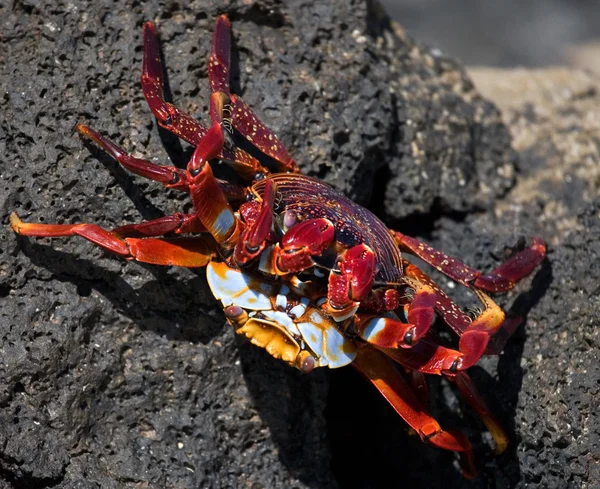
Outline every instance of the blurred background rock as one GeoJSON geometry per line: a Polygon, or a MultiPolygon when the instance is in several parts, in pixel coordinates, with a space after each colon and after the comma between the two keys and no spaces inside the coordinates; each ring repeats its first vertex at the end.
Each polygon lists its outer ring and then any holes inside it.
{"type": "Polygon", "coordinates": [[[527,67],[543,67],[553,65],[567,65],[600,73],[600,2],[585,0],[381,0],[392,18],[400,23],[414,38],[443,50],[445,54],[459,58],[467,66],[479,65],[502,67],[522,66],[527,67]]]}

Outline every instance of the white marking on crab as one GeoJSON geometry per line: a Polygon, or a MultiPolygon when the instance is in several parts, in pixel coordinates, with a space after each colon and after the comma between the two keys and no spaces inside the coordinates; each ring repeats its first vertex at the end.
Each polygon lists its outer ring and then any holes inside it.
{"type": "Polygon", "coordinates": [[[276,306],[281,307],[279,308],[285,309],[287,305],[287,300],[286,296],[280,293],[280,294],[277,295],[276,300],[276,306]]]}
{"type": "Polygon", "coordinates": [[[303,338],[311,349],[319,358],[318,366],[328,366],[331,368],[338,368],[349,364],[355,359],[356,353],[354,345],[346,340],[342,334],[337,330],[334,324],[323,317],[318,311],[314,310],[309,315],[309,321],[302,322],[297,325],[301,333],[303,338]]]}
{"type": "Polygon", "coordinates": [[[207,267],[207,280],[214,297],[221,301],[223,306],[236,305],[245,309],[254,310],[268,310],[272,307],[269,299],[275,292],[275,287],[269,283],[255,279],[238,270],[229,268],[226,264],[222,263],[210,262],[207,267]]]}
{"type": "Polygon", "coordinates": [[[342,314],[338,314],[337,312],[331,312],[331,314],[333,318],[336,322],[340,322],[344,321],[354,315],[358,309],[359,305],[357,303],[357,305],[353,307],[346,312],[342,314]]]}
{"type": "Polygon", "coordinates": [[[369,320],[361,336],[365,341],[369,342],[374,341],[376,336],[383,331],[386,325],[386,318],[376,318],[369,320]]]}
{"type": "Polygon", "coordinates": [[[272,263],[272,257],[274,250],[274,245],[265,248],[261,254],[260,257],[258,268],[261,272],[269,274],[273,274],[272,263]]]}
{"type": "Polygon", "coordinates": [[[300,331],[297,326],[287,314],[287,313],[279,311],[267,310],[269,311],[262,311],[263,315],[277,323],[286,329],[292,334],[297,336],[301,336],[300,331]]]}
{"type": "Polygon", "coordinates": [[[297,318],[299,318],[305,313],[306,309],[306,305],[301,303],[293,307],[289,312],[295,316],[297,318]]]}
{"type": "Polygon", "coordinates": [[[235,218],[233,212],[228,208],[222,210],[220,214],[217,217],[214,224],[214,232],[219,236],[224,236],[228,234],[231,230],[235,222],[235,218]]]}

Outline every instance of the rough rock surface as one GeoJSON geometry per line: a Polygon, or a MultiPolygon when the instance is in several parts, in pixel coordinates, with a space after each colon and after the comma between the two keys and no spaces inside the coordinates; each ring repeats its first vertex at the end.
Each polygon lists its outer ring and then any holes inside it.
{"type": "MultiPolygon", "coordinates": [[[[552,244],[550,259],[534,278],[503,300],[528,321],[499,359],[486,359],[472,374],[514,440],[508,455],[492,458],[485,430],[441,382],[432,382],[432,409],[445,424],[464,428],[477,446],[482,477],[466,484],[453,464],[453,455],[420,443],[381,399],[350,369],[302,376],[232,334],[206,286],[202,271],[160,268],[122,261],[79,239],[34,240],[18,238],[4,225],[0,232],[0,488],[225,487],[277,488],[420,487],[591,487],[598,478],[598,423],[591,404],[598,393],[598,309],[600,205],[597,200],[598,124],[592,113],[598,102],[595,79],[571,97],[521,98],[506,108],[506,119],[516,135],[530,134],[516,156],[497,108],[481,97],[460,65],[414,43],[370,2],[193,1],[186,5],[168,2],[95,2],[87,4],[22,0],[0,4],[1,43],[0,64],[0,207],[3,225],[14,208],[25,220],[51,222],[93,222],[109,228],[174,212],[189,206],[186,197],[126,173],[103,154],[73,135],[75,123],[85,122],[141,157],[184,166],[191,150],[157,129],[138,87],[142,53],[141,24],[148,19],[158,23],[172,97],[182,108],[206,121],[208,97],[206,67],[214,16],[227,11],[234,25],[234,88],[281,137],[307,173],[321,177],[383,215],[390,224],[424,238],[473,265],[489,270],[526,236],[539,233],[552,244]],[[552,218],[560,207],[560,222],[552,218]]],[[[487,83],[492,99],[497,95],[493,83],[502,73],[487,83]]],[[[565,73],[563,84],[576,83],[565,73]]]]}

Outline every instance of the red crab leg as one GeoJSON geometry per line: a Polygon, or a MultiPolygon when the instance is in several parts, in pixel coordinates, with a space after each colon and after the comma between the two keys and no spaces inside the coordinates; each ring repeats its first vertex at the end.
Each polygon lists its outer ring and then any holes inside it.
{"type": "Polygon", "coordinates": [[[261,151],[275,160],[278,164],[278,170],[282,172],[300,172],[294,160],[289,153],[287,149],[271,130],[267,128],[245,103],[241,98],[235,95],[231,95],[231,117],[233,125],[238,132],[242,135],[253,145],[261,151]]]}
{"type": "MultiPolygon", "coordinates": [[[[474,291],[486,309],[473,320],[462,311],[430,278],[414,265],[406,264],[405,271],[407,278],[414,278],[420,283],[430,286],[435,295],[435,307],[440,313],[448,325],[460,336],[459,351],[464,354],[450,370],[454,372],[468,368],[478,361],[486,351],[488,343],[495,334],[500,331],[505,319],[504,313],[491,298],[477,288],[474,291]]],[[[502,331],[512,333],[515,328],[513,322],[509,322],[508,325],[512,331],[502,331]]]]}
{"type": "Polygon", "coordinates": [[[477,288],[475,292],[485,307],[484,311],[475,318],[460,337],[459,344],[459,349],[465,356],[459,360],[456,370],[464,370],[475,364],[485,353],[490,339],[501,327],[505,318],[505,314],[497,304],[488,296],[477,288]]]}
{"type": "Polygon", "coordinates": [[[82,124],[78,124],[77,129],[80,134],[89,139],[102,148],[125,168],[135,174],[162,183],[167,187],[174,188],[181,190],[187,190],[188,186],[187,178],[184,171],[174,167],[157,165],[145,160],[133,157],[111,141],[105,138],[87,126],[82,124]]]}
{"type": "MultiPolygon", "coordinates": [[[[126,169],[135,174],[164,184],[168,188],[173,188],[184,191],[189,191],[189,183],[185,171],[172,166],[165,166],[157,165],[149,161],[133,157],[127,153],[120,147],[87,126],[78,123],[77,130],[81,135],[91,140],[103,149],[126,169]]],[[[220,180],[218,180],[220,188],[224,191],[229,201],[239,201],[245,199],[246,191],[243,186],[220,180]]]]}
{"type": "Polygon", "coordinates": [[[230,115],[233,125],[237,131],[262,152],[271,157],[279,164],[279,171],[298,172],[296,164],[283,144],[256,116],[240,97],[230,93],[229,79],[230,69],[230,24],[226,15],[222,15],[216,20],[208,71],[211,88],[213,92],[224,92],[230,97],[230,115]]]}
{"type": "Polygon", "coordinates": [[[448,372],[447,366],[451,364],[453,359],[460,359],[460,353],[440,346],[437,339],[432,337],[423,340],[413,348],[404,350],[392,349],[382,349],[381,351],[398,363],[408,369],[415,392],[423,403],[427,405],[427,387],[423,374],[444,374],[451,381],[455,383],[464,399],[476,412],[480,417],[493,437],[496,445],[495,453],[500,454],[506,449],[508,442],[507,436],[481,398],[475,386],[466,372],[460,372],[453,374],[448,372]],[[446,368],[440,368],[442,361],[446,364],[446,368]]]}
{"type": "Polygon", "coordinates": [[[424,285],[416,289],[415,295],[406,308],[408,324],[393,318],[362,314],[358,315],[355,319],[353,329],[362,339],[376,346],[386,348],[410,347],[420,340],[428,331],[435,317],[435,294],[429,286],[424,285]]]}
{"type": "Polygon", "coordinates": [[[225,194],[220,188],[218,182],[215,178],[208,161],[217,149],[218,143],[218,131],[208,132],[205,136],[208,141],[206,145],[201,144],[196,149],[188,165],[187,173],[190,184],[190,192],[195,211],[199,219],[218,244],[229,249],[235,246],[239,238],[241,230],[240,222],[234,214],[225,194]]]}
{"type": "Polygon", "coordinates": [[[211,89],[212,92],[222,92],[230,95],[230,56],[231,44],[230,23],[227,15],[223,14],[216,19],[213,34],[211,49],[211,53],[209,57],[208,76],[211,89]]]}
{"type": "Polygon", "coordinates": [[[489,274],[485,275],[453,258],[414,238],[395,232],[395,238],[401,248],[417,256],[463,286],[480,288],[490,292],[504,292],[514,287],[516,283],[534,270],[545,257],[546,247],[540,238],[534,238],[531,246],[513,256],[489,274]]]}
{"type": "Polygon", "coordinates": [[[444,431],[433,417],[427,414],[426,409],[412,390],[404,381],[390,360],[382,353],[368,347],[358,349],[357,356],[352,365],[371,381],[399,415],[418,433],[422,440],[444,449],[460,452],[463,475],[467,478],[473,478],[476,474],[473,451],[470,443],[464,434],[458,431],[450,430],[444,431]]]}
{"type": "Polygon", "coordinates": [[[173,265],[187,267],[205,267],[213,254],[213,244],[204,237],[167,239],[147,238],[143,239],[131,238],[122,239],[112,233],[93,224],[76,224],[72,225],[25,223],[24,224],[14,212],[10,215],[11,226],[16,233],[25,236],[49,237],[73,236],[78,235],[110,252],[131,260],[160,265],[173,265]]]}
{"type": "MultiPolygon", "coordinates": [[[[165,100],[164,95],[163,69],[161,60],[158,40],[155,25],[151,22],[145,22],[144,27],[144,52],[143,69],[141,78],[142,90],[149,106],[157,120],[159,125],[194,146],[198,146],[201,140],[208,130],[192,117],[165,100]]],[[[217,156],[221,159],[232,164],[238,173],[248,180],[252,180],[257,173],[269,174],[267,170],[254,158],[246,152],[239,148],[226,148],[222,147],[217,156]]]]}
{"type": "Polygon", "coordinates": [[[427,275],[416,266],[404,260],[403,261],[405,275],[415,280],[422,285],[427,285],[432,289],[435,294],[435,309],[439,312],[446,323],[460,336],[471,323],[471,318],[463,312],[461,308],[453,302],[437,284],[427,275]]]}
{"type": "Polygon", "coordinates": [[[155,25],[151,22],[146,22],[143,27],[144,35],[144,49],[143,68],[141,82],[143,93],[150,108],[157,119],[160,126],[166,129],[193,145],[197,145],[207,130],[192,117],[181,111],[175,106],[165,101],[164,94],[163,69],[160,56],[159,45],[155,25]]]}
{"type": "Polygon", "coordinates": [[[199,233],[206,232],[206,230],[195,214],[185,214],[178,213],[166,216],[141,223],[121,226],[109,231],[118,238],[133,237],[139,238],[160,236],[172,232],[177,234],[186,233],[199,233]]]}
{"type": "Polygon", "coordinates": [[[376,347],[405,368],[418,371],[424,374],[435,375],[453,375],[455,367],[463,356],[461,352],[452,349],[441,345],[439,338],[429,333],[411,348],[390,348],[376,347]]]}

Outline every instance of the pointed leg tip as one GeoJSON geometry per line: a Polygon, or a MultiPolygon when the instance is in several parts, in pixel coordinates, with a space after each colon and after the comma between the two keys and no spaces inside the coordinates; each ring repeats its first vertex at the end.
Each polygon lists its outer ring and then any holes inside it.
{"type": "Polygon", "coordinates": [[[12,211],[9,217],[10,223],[10,224],[13,230],[18,234],[19,234],[20,228],[22,224],[22,222],[15,211],[12,211]]]}
{"type": "Polygon", "coordinates": [[[77,124],[76,129],[80,136],[88,139],[100,146],[104,146],[101,141],[101,136],[89,127],[83,124],[77,124]]]}
{"type": "Polygon", "coordinates": [[[83,124],[79,123],[76,127],[77,132],[81,135],[89,138],[93,131],[87,126],[83,124]]]}
{"type": "Polygon", "coordinates": [[[544,241],[539,237],[534,237],[533,240],[532,248],[541,255],[545,256],[547,249],[547,247],[544,241]]]}
{"type": "Polygon", "coordinates": [[[221,14],[217,19],[216,23],[222,23],[229,27],[230,23],[229,19],[227,14],[221,14]]]}
{"type": "Polygon", "coordinates": [[[156,28],[155,24],[151,21],[148,21],[143,24],[143,28],[144,32],[149,31],[153,33],[156,33],[156,28]]]}

